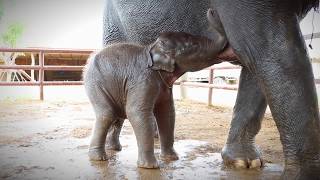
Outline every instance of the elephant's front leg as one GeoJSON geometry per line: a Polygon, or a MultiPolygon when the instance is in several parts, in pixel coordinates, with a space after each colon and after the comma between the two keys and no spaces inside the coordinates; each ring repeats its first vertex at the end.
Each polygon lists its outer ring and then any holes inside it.
{"type": "Polygon", "coordinates": [[[138,159],[137,166],[143,168],[160,168],[154,154],[154,133],[153,124],[152,124],[155,120],[154,114],[153,110],[155,101],[153,100],[155,93],[144,93],[137,91],[139,92],[131,93],[135,95],[128,95],[130,96],[127,100],[126,110],[128,118],[133,128],[136,137],[138,148],[138,159]]]}
{"type": "Polygon", "coordinates": [[[232,166],[238,168],[258,168],[262,166],[262,162],[261,155],[254,142],[255,141],[255,137],[259,131],[261,126],[261,122],[266,109],[267,104],[264,95],[261,90],[256,80],[252,74],[245,68],[243,68],[241,73],[238,93],[236,103],[234,107],[232,120],[228,138],[225,146],[222,151],[222,156],[224,163],[228,166],[232,166]]]}
{"type": "Polygon", "coordinates": [[[172,90],[165,87],[166,88],[163,93],[164,94],[159,96],[161,97],[157,102],[154,110],[158,126],[159,133],[160,137],[161,153],[160,158],[167,161],[176,160],[178,159],[178,156],[174,149],[173,145],[174,143],[174,137],[175,115],[174,104],[173,99],[172,90]]]}
{"type": "MultiPolygon", "coordinates": [[[[120,118],[112,123],[109,129],[106,141],[106,149],[111,150],[117,151],[121,151],[122,147],[120,141],[120,136],[119,138],[123,125],[124,121],[125,120],[120,118]]],[[[154,133],[154,137],[157,138],[158,138],[158,130],[156,122],[152,122],[154,133]]]]}

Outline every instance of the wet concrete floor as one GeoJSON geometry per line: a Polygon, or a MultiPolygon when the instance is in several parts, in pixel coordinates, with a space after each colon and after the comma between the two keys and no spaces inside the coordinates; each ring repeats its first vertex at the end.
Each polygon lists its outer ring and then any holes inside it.
{"type": "MultiPolygon", "coordinates": [[[[173,162],[166,162],[160,161],[160,169],[153,170],[137,168],[136,164],[137,158],[137,147],[134,134],[128,122],[126,122],[121,137],[121,141],[123,148],[121,152],[108,151],[109,160],[104,162],[90,162],[87,155],[90,133],[94,115],[91,111],[84,110],[78,107],[76,114],[74,107],[66,107],[62,108],[59,104],[55,106],[40,104],[38,108],[42,109],[41,113],[29,114],[17,114],[18,111],[0,112],[0,179],[100,179],[198,179],[279,179],[282,171],[282,166],[275,164],[267,164],[262,170],[249,170],[243,171],[227,169],[223,167],[222,160],[219,152],[213,152],[211,147],[207,142],[194,140],[180,140],[175,142],[175,148],[179,155],[180,159],[173,162]]],[[[156,155],[159,156],[159,143],[156,141],[156,155]]],[[[25,108],[23,106],[15,108],[25,108]]]]}

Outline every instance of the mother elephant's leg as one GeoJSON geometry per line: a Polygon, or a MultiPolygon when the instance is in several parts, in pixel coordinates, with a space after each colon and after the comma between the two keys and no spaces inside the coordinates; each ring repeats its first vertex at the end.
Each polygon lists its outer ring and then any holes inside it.
{"type": "Polygon", "coordinates": [[[261,122],[266,109],[267,104],[264,95],[261,90],[255,77],[244,67],[241,73],[240,80],[239,89],[236,102],[234,109],[231,125],[227,142],[225,146],[222,151],[222,156],[225,164],[229,166],[233,166],[237,168],[257,168],[261,167],[262,163],[261,155],[259,151],[256,147],[254,141],[255,136],[259,131],[261,126],[261,122]]]}
{"type": "Polygon", "coordinates": [[[259,84],[265,95],[280,134],[280,139],[282,143],[285,160],[285,169],[283,177],[290,179],[295,178],[303,179],[320,177],[320,125],[317,98],[311,66],[304,41],[300,31],[298,19],[296,13],[292,12],[294,7],[292,3],[298,3],[301,1],[281,1],[282,3],[277,4],[278,1],[267,1],[263,3],[259,1],[227,0],[222,1],[214,1],[214,3],[226,32],[228,38],[231,45],[245,66],[258,78],[259,84]]]}

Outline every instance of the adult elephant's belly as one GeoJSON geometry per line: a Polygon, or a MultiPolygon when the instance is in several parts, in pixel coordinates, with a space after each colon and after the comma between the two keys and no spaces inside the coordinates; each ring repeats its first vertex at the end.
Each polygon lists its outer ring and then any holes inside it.
{"type": "Polygon", "coordinates": [[[176,1],[160,0],[122,0],[118,1],[112,1],[116,12],[120,20],[121,24],[119,24],[123,30],[124,35],[127,41],[144,44],[148,44],[155,40],[159,35],[160,32],[170,31],[187,32],[196,35],[202,35],[206,36],[208,33],[208,23],[206,17],[206,13],[209,7],[209,1],[207,0],[200,1],[180,0],[176,1]]]}

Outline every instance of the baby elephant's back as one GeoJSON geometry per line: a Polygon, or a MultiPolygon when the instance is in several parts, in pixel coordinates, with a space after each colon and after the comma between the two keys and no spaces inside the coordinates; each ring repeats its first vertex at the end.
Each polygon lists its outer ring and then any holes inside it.
{"type": "Polygon", "coordinates": [[[123,109],[125,102],[126,98],[126,94],[129,88],[140,78],[136,77],[139,76],[147,69],[147,61],[146,57],[144,53],[144,48],[141,46],[130,44],[115,44],[109,46],[98,52],[92,55],[88,60],[84,73],[84,84],[88,95],[90,100],[95,99],[102,99],[106,100],[114,106],[123,109]]]}
{"type": "Polygon", "coordinates": [[[108,46],[97,53],[92,61],[95,61],[93,62],[93,66],[101,71],[101,73],[105,75],[112,72],[113,76],[117,77],[118,76],[122,76],[120,75],[127,76],[128,74],[127,70],[131,71],[136,69],[145,68],[143,56],[144,58],[144,47],[137,45],[133,44],[119,43],[120,44],[115,44],[108,46]],[[142,65],[143,67],[140,66],[142,65]]]}

